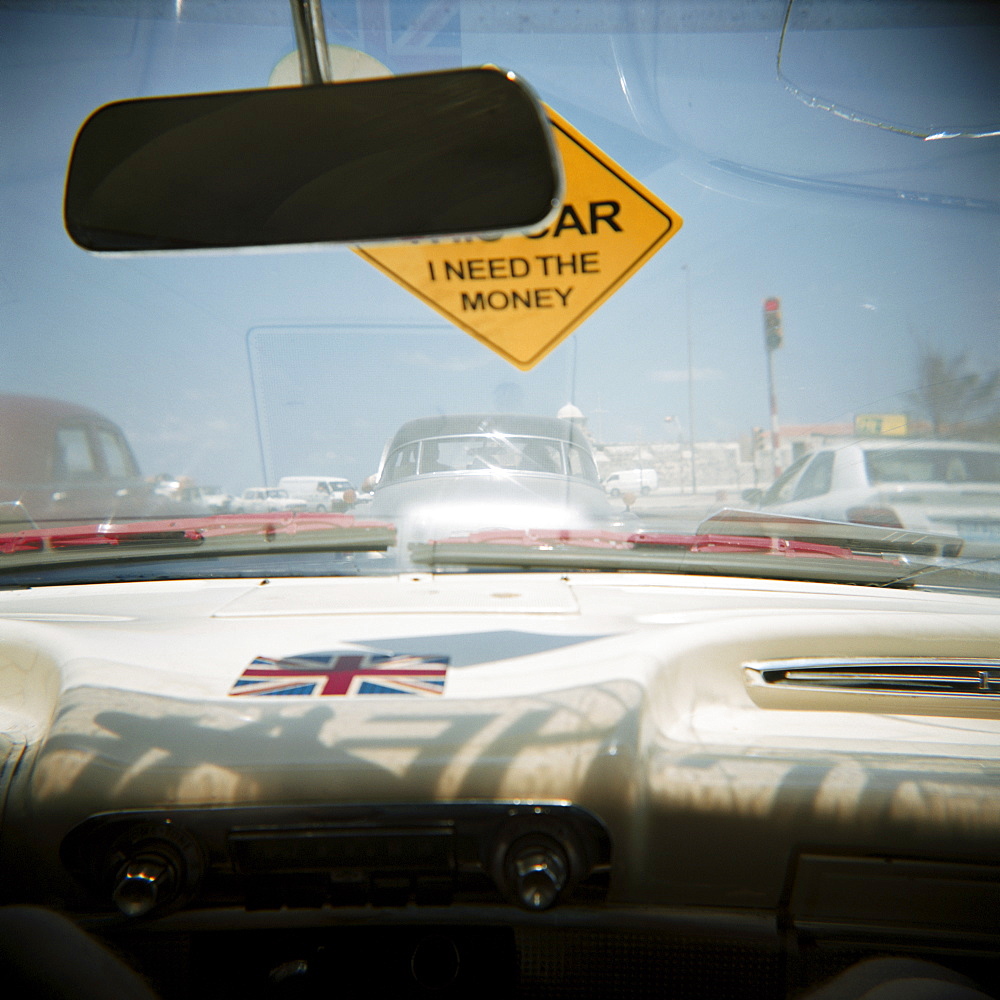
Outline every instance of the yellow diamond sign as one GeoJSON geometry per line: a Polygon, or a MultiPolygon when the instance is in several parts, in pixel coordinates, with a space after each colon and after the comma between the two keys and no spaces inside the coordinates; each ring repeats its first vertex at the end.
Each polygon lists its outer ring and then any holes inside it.
{"type": "Polygon", "coordinates": [[[565,197],[557,217],[545,230],[529,235],[490,240],[475,238],[357,248],[358,253],[455,324],[520,369],[529,370],[557,346],[661,248],[683,225],[680,217],[555,112],[547,110],[565,173],[565,197]]]}

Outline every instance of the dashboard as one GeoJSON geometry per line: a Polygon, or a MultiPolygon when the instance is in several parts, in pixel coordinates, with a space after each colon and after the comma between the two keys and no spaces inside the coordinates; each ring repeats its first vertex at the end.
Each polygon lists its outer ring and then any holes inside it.
{"type": "MultiPolygon", "coordinates": [[[[747,946],[750,963],[765,964],[761,989],[793,969],[808,983],[820,958],[897,949],[994,969],[1000,877],[1000,663],[995,599],[831,585],[637,574],[409,574],[378,578],[200,580],[43,588],[0,594],[4,847],[21,861],[8,878],[8,897],[65,912],[127,952],[136,939],[188,942],[183,993],[212,982],[203,954],[220,955],[227,933],[268,932],[262,957],[287,934],[315,957],[324,933],[359,935],[357,949],[376,947],[374,927],[447,936],[446,954],[472,954],[499,933],[519,996],[552,981],[552,954],[568,955],[594,933],[630,953],[695,937],[707,947],[747,946]]],[[[668,945],[652,963],[654,983],[678,960],[668,945]]],[[[151,961],[159,987],[178,971],[160,958],[151,961]]]]}

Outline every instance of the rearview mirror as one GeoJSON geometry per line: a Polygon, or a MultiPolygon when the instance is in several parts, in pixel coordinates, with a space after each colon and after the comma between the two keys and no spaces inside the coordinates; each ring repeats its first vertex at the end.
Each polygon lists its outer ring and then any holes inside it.
{"type": "Polygon", "coordinates": [[[459,234],[507,234],[534,230],[545,226],[561,199],[561,171],[542,106],[515,75],[487,67],[323,85],[131,100],[100,107],[82,126],[71,157],[64,204],[65,225],[72,239],[87,250],[140,251],[414,239],[459,234]]]}

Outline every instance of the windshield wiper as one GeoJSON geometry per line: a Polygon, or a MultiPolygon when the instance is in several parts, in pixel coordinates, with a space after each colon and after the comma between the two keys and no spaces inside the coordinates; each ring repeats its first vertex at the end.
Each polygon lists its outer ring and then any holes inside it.
{"type": "Polygon", "coordinates": [[[460,567],[479,569],[493,568],[558,571],[621,571],[718,575],[857,584],[912,585],[908,578],[915,566],[901,557],[857,553],[846,547],[814,541],[721,533],[674,534],[595,532],[579,530],[515,532],[492,531],[412,545],[409,556],[414,564],[434,568],[460,567]]]}
{"type": "Polygon", "coordinates": [[[1000,547],[968,544],[960,537],[948,534],[843,522],[838,522],[757,511],[723,509],[702,522],[696,530],[721,535],[820,543],[841,546],[858,555],[898,556],[899,577],[883,584],[898,587],[911,586],[983,594],[995,594],[1000,588],[1000,547]]]}
{"type": "Polygon", "coordinates": [[[784,540],[791,542],[815,543],[845,548],[856,555],[885,555],[892,554],[938,558],[954,558],[960,555],[964,542],[959,536],[844,522],[838,522],[757,511],[726,508],[713,514],[698,525],[696,533],[784,540]]]}
{"type": "Polygon", "coordinates": [[[0,534],[0,574],[7,570],[114,561],[326,552],[384,552],[395,543],[395,528],[389,523],[359,520],[348,514],[298,513],[277,513],[263,514],[231,514],[158,520],[32,529],[0,534]]]}

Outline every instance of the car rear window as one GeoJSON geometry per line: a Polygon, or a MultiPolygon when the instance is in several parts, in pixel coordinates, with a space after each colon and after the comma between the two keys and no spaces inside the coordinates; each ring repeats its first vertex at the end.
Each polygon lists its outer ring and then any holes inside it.
{"type": "Polygon", "coordinates": [[[967,482],[1000,484],[1000,452],[970,451],[942,448],[921,449],[878,449],[865,451],[865,462],[869,480],[873,483],[906,482],[960,483],[967,482]]]}
{"type": "Polygon", "coordinates": [[[99,476],[100,468],[91,447],[90,438],[85,427],[75,426],[67,426],[56,429],[56,476],[72,479],[93,479],[99,476]]]}
{"type": "Polygon", "coordinates": [[[541,471],[559,474],[564,472],[561,442],[540,438],[511,437],[504,435],[480,435],[434,439],[423,442],[421,450],[420,474],[441,471],[458,471],[497,468],[519,471],[541,471]]]}
{"type": "Polygon", "coordinates": [[[137,475],[137,470],[130,452],[122,437],[115,432],[107,428],[97,428],[97,438],[108,474],[113,477],[123,478],[137,475]]]}
{"type": "Polygon", "coordinates": [[[569,475],[598,481],[599,477],[597,468],[591,455],[585,450],[575,445],[568,445],[569,475]]]}
{"type": "Polygon", "coordinates": [[[553,439],[489,434],[433,438],[416,444],[410,443],[392,453],[386,463],[384,482],[390,482],[411,475],[501,468],[513,471],[549,473],[598,480],[596,465],[586,449],[553,439]]]}
{"type": "Polygon", "coordinates": [[[803,473],[796,487],[794,495],[795,499],[805,499],[822,495],[830,491],[832,480],[834,452],[819,452],[803,473]]]}

